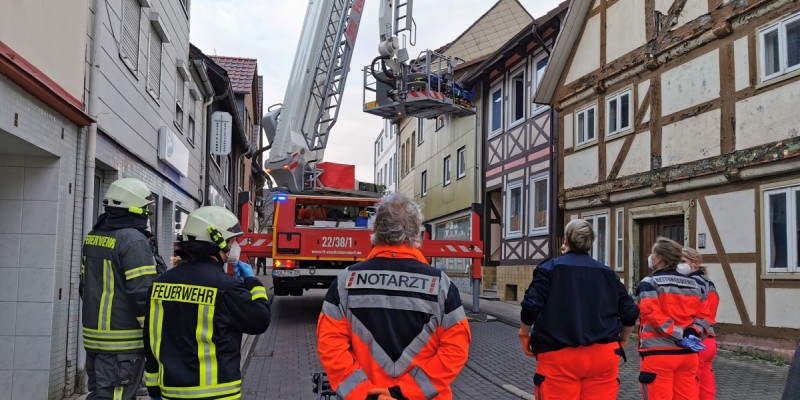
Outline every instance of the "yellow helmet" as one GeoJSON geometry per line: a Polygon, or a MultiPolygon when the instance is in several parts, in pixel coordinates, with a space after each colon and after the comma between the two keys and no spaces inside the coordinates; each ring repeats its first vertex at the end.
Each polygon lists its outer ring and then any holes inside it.
{"type": "Polygon", "coordinates": [[[213,206],[207,206],[196,209],[189,214],[182,232],[183,241],[190,240],[206,241],[214,243],[222,249],[226,248],[229,239],[243,234],[241,226],[236,216],[231,212],[223,207],[213,206]]]}
{"type": "Polygon", "coordinates": [[[134,178],[122,178],[113,182],[109,187],[105,194],[103,202],[107,207],[112,207],[123,208],[135,214],[146,214],[146,207],[154,202],[153,201],[150,190],[141,180],[134,178]]]}

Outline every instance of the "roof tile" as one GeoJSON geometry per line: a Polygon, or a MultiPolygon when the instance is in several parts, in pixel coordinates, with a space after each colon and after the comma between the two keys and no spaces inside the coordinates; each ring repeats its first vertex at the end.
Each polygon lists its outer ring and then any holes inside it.
{"type": "Polygon", "coordinates": [[[212,55],[210,58],[227,70],[229,76],[235,93],[250,93],[252,89],[252,85],[257,69],[257,60],[250,58],[233,57],[212,55]]]}

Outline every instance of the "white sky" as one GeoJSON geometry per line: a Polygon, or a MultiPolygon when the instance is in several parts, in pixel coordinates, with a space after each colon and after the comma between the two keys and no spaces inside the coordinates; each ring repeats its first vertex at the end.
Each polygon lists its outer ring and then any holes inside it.
{"type": "MultiPolygon", "coordinates": [[[[308,2],[301,0],[193,0],[192,5],[190,41],[206,54],[258,58],[258,73],[264,77],[264,111],[271,105],[283,102],[287,83],[308,2]]],[[[378,37],[377,28],[378,0],[367,0],[337,124],[332,130],[325,156],[325,161],[356,165],[356,179],[367,182],[373,182],[373,142],[382,128],[382,119],[362,111],[362,70],[377,54],[378,37]]],[[[417,0],[414,4],[414,16],[417,26],[417,42],[415,47],[408,47],[411,57],[428,48],[437,48],[454,40],[476,20],[495,4],[495,0],[417,0]]],[[[559,4],[562,0],[519,0],[534,18],[541,16],[559,4]]]]}

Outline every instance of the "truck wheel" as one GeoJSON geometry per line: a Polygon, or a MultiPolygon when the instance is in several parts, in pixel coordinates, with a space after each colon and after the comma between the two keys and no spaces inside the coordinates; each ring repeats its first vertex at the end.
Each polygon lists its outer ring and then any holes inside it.
{"type": "Polygon", "coordinates": [[[301,288],[294,288],[290,290],[289,289],[289,294],[291,294],[293,296],[302,296],[303,292],[303,289],[301,288]]]}
{"type": "Polygon", "coordinates": [[[288,296],[289,294],[289,289],[284,287],[274,287],[274,295],[277,296],[288,296]]]}

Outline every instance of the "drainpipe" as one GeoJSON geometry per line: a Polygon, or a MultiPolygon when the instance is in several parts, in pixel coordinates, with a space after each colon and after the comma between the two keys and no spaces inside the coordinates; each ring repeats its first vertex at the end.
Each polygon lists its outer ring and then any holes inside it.
{"type": "Polygon", "coordinates": [[[213,102],[215,98],[215,93],[207,74],[204,62],[201,60],[194,60],[193,62],[199,73],[204,88],[208,95],[208,99],[204,101],[202,108],[203,112],[206,116],[203,120],[202,132],[207,134],[203,138],[201,145],[201,165],[202,177],[200,186],[202,191],[200,205],[202,206],[207,205],[207,198],[209,182],[208,175],[209,177],[207,158],[208,134],[207,136],[210,115],[207,111],[209,107],[213,102]]]}
{"type": "MultiPolygon", "coordinates": [[[[479,150],[481,142],[481,138],[478,132],[479,124],[479,115],[477,112],[474,118],[474,134],[475,140],[474,159],[473,188],[474,186],[473,197],[473,204],[480,204],[480,195],[481,187],[479,179],[480,165],[478,158],[479,150]]],[[[472,305],[473,313],[479,314],[480,310],[480,299],[479,301],[480,291],[481,279],[477,278],[473,278],[473,300],[472,305]]],[[[483,220],[479,221],[483,226],[483,220]]],[[[486,249],[484,245],[484,252],[486,249]]]]}

